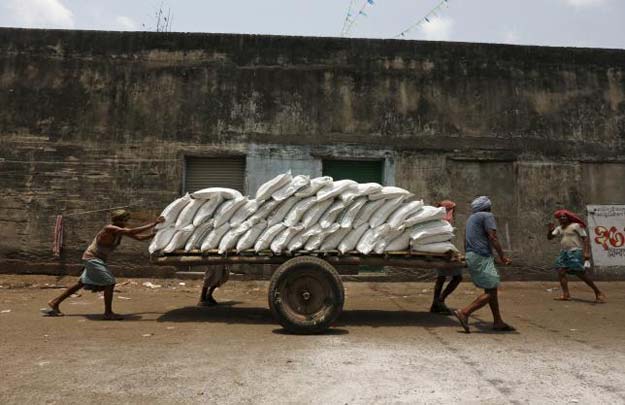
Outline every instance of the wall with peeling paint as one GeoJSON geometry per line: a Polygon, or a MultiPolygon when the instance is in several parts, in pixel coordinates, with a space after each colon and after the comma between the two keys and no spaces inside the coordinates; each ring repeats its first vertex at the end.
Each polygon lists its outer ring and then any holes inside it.
{"type": "MultiPolygon", "coordinates": [[[[71,214],[130,204],[137,221],[149,219],[181,192],[184,154],[247,156],[247,189],[252,193],[262,181],[285,169],[319,175],[323,158],[373,158],[385,160],[385,182],[408,188],[430,202],[449,197],[459,202],[458,225],[461,232],[471,198],[482,193],[492,195],[505,246],[517,262],[544,274],[558,248],[544,241],[545,223],[554,209],[565,206],[581,213],[588,203],[625,202],[625,51],[431,42],[209,34],[135,33],[47,30],[0,29],[0,182],[4,195],[0,203],[0,224],[8,237],[0,242],[0,255],[11,262],[73,263],[107,217],[105,212],[66,217],[65,255],[60,259],[51,258],[52,227],[56,213],[71,214]]],[[[147,260],[144,243],[125,242],[115,262],[125,266],[142,266],[147,260]]]]}

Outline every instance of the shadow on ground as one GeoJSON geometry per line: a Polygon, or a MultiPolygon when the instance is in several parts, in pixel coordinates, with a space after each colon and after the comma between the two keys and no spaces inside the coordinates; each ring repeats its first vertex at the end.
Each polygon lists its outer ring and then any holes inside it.
{"type": "MultiPolygon", "coordinates": [[[[277,324],[269,309],[253,307],[237,307],[238,302],[232,302],[213,307],[199,307],[191,306],[175,309],[165,313],[157,318],[157,322],[208,322],[232,324],[277,324]]],[[[458,324],[452,318],[427,312],[397,311],[369,310],[345,310],[334,325],[339,327],[358,326],[385,327],[417,326],[430,327],[448,327],[458,324]]]]}

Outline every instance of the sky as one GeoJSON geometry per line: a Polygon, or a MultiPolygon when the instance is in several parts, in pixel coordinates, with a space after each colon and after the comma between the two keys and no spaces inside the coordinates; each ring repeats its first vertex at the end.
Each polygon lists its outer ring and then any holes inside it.
{"type": "Polygon", "coordinates": [[[625,0],[446,0],[346,0],[135,0],[0,0],[0,26],[10,27],[82,29],[127,31],[142,30],[153,31],[156,27],[155,15],[159,7],[172,12],[171,31],[186,32],[239,33],[316,36],[340,36],[370,38],[393,38],[404,32],[400,39],[409,39],[583,47],[619,48],[625,50],[625,0]],[[344,25],[351,2],[354,22],[344,25]],[[439,4],[443,5],[425,21],[424,17],[439,4]]]}

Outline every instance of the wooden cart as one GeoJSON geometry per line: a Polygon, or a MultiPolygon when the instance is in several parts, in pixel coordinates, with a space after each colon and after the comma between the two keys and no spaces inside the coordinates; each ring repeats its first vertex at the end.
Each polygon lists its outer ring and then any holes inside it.
{"type": "Polygon", "coordinates": [[[453,253],[441,254],[421,253],[404,251],[396,252],[388,252],[382,255],[362,255],[354,252],[340,256],[337,252],[304,252],[292,255],[273,255],[270,251],[257,253],[253,251],[244,252],[234,255],[220,255],[215,251],[203,252],[197,251],[187,252],[182,251],[169,254],[151,256],[151,262],[156,265],[185,267],[203,265],[262,264],[279,265],[272,275],[268,293],[269,306],[274,317],[285,329],[293,333],[305,334],[320,333],[328,329],[341,313],[344,305],[344,289],[340,274],[334,266],[394,266],[408,268],[421,268],[452,269],[466,266],[461,256],[453,253]]]}

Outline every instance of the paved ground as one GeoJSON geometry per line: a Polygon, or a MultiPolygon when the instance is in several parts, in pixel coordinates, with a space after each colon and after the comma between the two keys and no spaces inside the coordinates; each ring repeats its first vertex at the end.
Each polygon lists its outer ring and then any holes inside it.
{"type": "MultiPolygon", "coordinates": [[[[266,282],[230,282],[215,295],[225,303],[217,308],[195,308],[198,281],[148,280],[163,287],[152,289],[142,285],[146,280],[134,279],[121,286],[115,302],[117,311],[130,315],[122,322],[99,321],[102,299],[89,292],[68,300],[63,308],[67,315],[63,318],[42,318],[37,310],[61,290],[44,287],[69,283],[72,279],[35,276],[0,276],[0,403],[200,403],[316,403],[320,404],[373,403],[587,403],[625,404],[625,283],[602,283],[610,302],[604,305],[593,305],[591,292],[576,282],[571,289],[578,300],[566,303],[551,300],[558,294],[555,283],[505,283],[501,298],[504,316],[520,330],[514,335],[489,332],[490,313],[485,308],[472,320],[474,333],[465,335],[452,318],[427,314],[432,285],[420,283],[346,283],[346,310],[333,331],[323,336],[297,336],[285,334],[273,321],[266,305],[266,282]]],[[[457,307],[471,300],[478,291],[465,282],[448,303],[457,307]]]]}

